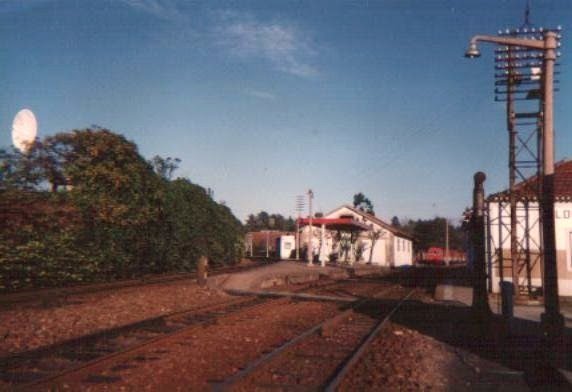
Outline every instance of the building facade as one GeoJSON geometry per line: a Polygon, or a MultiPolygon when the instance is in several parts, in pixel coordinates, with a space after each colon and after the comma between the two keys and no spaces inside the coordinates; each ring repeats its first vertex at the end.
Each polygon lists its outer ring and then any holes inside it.
{"type": "MultiPolygon", "coordinates": [[[[523,193],[517,202],[517,226],[516,235],[519,251],[516,258],[519,266],[518,283],[521,292],[532,290],[541,293],[542,289],[542,275],[543,271],[541,254],[540,213],[539,203],[534,196],[523,193]]],[[[558,162],[555,167],[555,224],[558,282],[560,296],[572,296],[572,160],[558,162]]],[[[513,281],[510,241],[510,204],[507,191],[489,196],[487,200],[487,260],[490,279],[488,288],[493,292],[500,292],[500,281],[513,281]]],[[[538,179],[532,178],[525,181],[530,184],[538,179]]]]}
{"type": "MultiPolygon", "coordinates": [[[[318,255],[320,259],[324,259],[352,264],[357,263],[369,263],[381,266],[396,267],[413,264],[413,238],[406,233],[374,216],[348,205],[343,205],[324,215],[325,219],[342,219],[349,218],[361,224],[365,229],[351,232],[347,231],[329,230],[324,231],[319,227],[312,227],[312,244],[311,248],[314,255],[318,255]]],[[[306,225],[301,236],[302,246],[307,248],[309,227],[306,225]]]]}

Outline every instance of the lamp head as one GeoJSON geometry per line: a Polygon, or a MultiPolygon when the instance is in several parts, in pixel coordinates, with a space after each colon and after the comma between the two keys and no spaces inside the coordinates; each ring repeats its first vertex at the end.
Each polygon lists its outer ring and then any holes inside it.
{"type": "Polygon", "coordinates": [[[469,46],[465,54],[465,57],[470,58],[477,58],[481,55],[479,50],[478,50],[476,42],[470,42],[469,46]]]}

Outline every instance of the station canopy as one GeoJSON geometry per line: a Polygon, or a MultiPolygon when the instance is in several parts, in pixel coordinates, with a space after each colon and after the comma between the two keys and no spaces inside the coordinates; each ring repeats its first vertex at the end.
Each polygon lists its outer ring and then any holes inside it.
{"type": "MultiPolygon", "coordinates": [[[[366,231],[370,230],[370,227],[364,223],[358,221],[351,218],[312,218],[312,226],[316,226],[320,227],[324,225],[326,229],[333,230],[350,232],[361,231],[366,231]]],[[[307,226],[311,223],[309,218],[300,218],[298,221],[301,226],[307,226]]]]}

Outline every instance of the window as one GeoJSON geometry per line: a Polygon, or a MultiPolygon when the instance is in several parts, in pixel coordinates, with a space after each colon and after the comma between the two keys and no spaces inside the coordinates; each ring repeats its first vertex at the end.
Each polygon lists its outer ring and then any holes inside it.
{"type": "Polygon", "coordinates": [[[569,232],[569,245],[568,243],[569,251],[569,269],[572,270],[572,232],[569,232]]]}

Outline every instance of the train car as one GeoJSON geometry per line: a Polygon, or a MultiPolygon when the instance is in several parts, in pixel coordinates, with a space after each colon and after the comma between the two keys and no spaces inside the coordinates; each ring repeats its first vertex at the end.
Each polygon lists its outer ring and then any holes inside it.
{"type": "Polygon", "coordinates": [[[420,262],[423,264],[434,265],[445,265],[445,252],[443,248],[437,247],[430,247],[425,251],[421,252],[420,262]]]}
{"type": "Polygon", "coordinates": [[[423,251],[418,254],[418,262],[422,264],[433,265],[457,264],[461,264],[466,262],[466,255],[464,251],[453,249],[449,249],[447,256],[445,250],[446,249],[439,247],[430,247],[425,251],[423,251]]]}

